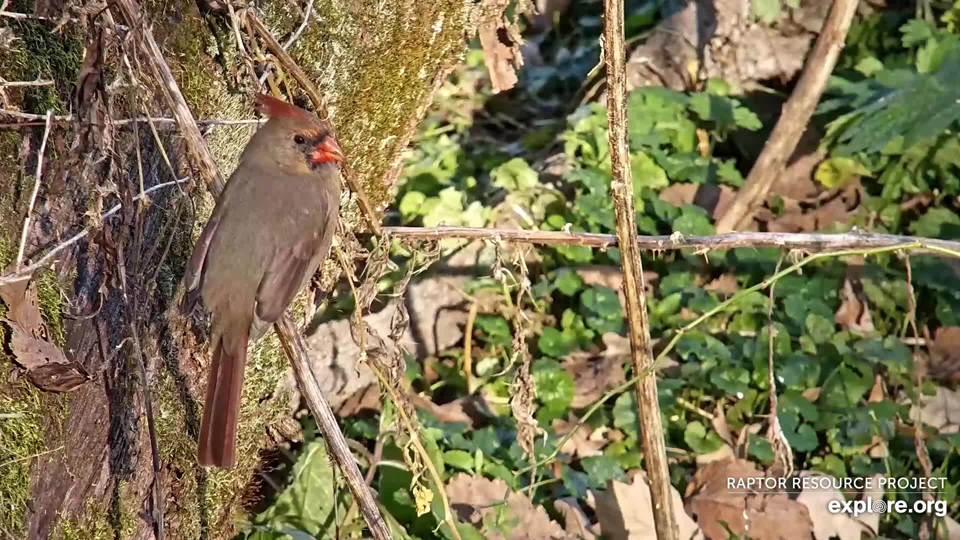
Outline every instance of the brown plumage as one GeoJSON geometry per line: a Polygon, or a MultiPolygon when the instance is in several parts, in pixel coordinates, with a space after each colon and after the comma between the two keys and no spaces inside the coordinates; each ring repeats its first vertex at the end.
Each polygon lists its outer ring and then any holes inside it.
{"type": "Polygon", "coordinates": [[[182,308],[191,313],[199,299],[212,314],[211,348],[213,352],[198,445],[198,463],[232,469],[236,460],[236,431],[248,341],[257,341],[282,314],[328,254],[337,223],[341,183],[339,164],[345,159],[329,125],[307,111],[268,96],[258,96],[258,107],[271,118],[256,132],[247,145],[193,251],[184,276],[186,291],[182,308]]]}

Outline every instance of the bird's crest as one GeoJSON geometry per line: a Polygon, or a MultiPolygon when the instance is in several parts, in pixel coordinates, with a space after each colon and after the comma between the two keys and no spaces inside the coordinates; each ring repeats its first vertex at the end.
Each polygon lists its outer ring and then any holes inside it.
{"type": "Polygon", "coordinates": [[[259,94],[256,96],[258,109],[264,114],[272,118],[285,118],[311,124],[315,124],[320,120],[317,116],[299,107],[285,102],[266,94],[259,94]]]}

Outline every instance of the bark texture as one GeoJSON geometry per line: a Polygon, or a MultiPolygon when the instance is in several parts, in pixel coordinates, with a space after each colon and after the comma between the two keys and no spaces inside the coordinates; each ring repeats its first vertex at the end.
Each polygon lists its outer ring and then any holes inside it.
{"type": "MultiPolygon", "coordinates": [[[[28,262],[87,226],[92,234],[63,252],[52,270],[35,275],[49,337],[91,374],[91,380],[68,394],[41,393],[20,375],[7,347],[0,347],[0,408],[17,416],[0,424],[0,463],[16,460],[0,470],[0,538],[150,538],[152,467],[142,399],[125,304],[134,301],[140,340],[151,379],[160,451],[168,538],[229,537],[236,514],[255,486],[258,457],[268,440],[266,428],[284,416],[286,401],[273,394],[288,365],[273,333],[251,350],[244,393],[238,452],[243,456],[233,472],[205,471],[195,465],[195,444],[208,357],[205,320],[183,320],[172,308],[182,292],[179,281],[193,242],[213,205],[203,186],[190,183],[156,192],[143,207],[129,201],[143,188],[195,173],[182,157],[181,140],[169,124],[157,124],[161,147],[148,124],[104,126],[106,120],[144,115],[171,116],[147,70],[138,68],[140,60],[96,2],[68,5],[20,0],[6,8],[54,20],[0,20],[0,31],[17,39],[1,40],[0,75],[7,80],[54,79],[55,87],[3,90],[1,108],[43,115],[48,108],[81,121],[56,124],[48,143],[42,180],[26,250],[28,262]],[[105,221],[98,218],[106,208],[127,201],[119,215],[105,221]],[[118,273],[125,272],[130,291],[124,300],[118,273]],[[58,18],[71,18],[54,34],[58,18]]],[[[439,83],[459,60],[476,26],[476,5],[460,0],[382,2],[317,0],[306,29],[288,50],[328,99],[327,106],[344,150],[375,208],[385,207],[400,169],[400,158],[439,83]]],[[[243,64],[229,17],[216,3],[148,0],[140,5],[195,118],[254,119],[249,72],[243,64]]],[[[0,269],[13,260],[33,181],[42,126],[0,130],[0,269]]],[[[217,126],[204,133],[223,178],[229,176],[253,126],[217,126]]],[[[272,0],[259,4],[259,16],[281,43],[298,28],[304,16],[300,2],[272,0]]],[[[344,200],[347,226],[362,223],[354,202],[344,200]]],[[[289,77],[285,78],[293,95],[303,95],[289,77]]],[[[0,322],[0,342],[9,338],[0,322]]]]}

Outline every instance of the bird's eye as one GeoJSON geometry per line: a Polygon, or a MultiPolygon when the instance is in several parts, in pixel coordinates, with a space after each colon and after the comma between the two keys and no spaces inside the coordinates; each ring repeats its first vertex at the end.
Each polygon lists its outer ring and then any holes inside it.
{"type": "Polygon", "coordinates": [[[296,135],[294,138],[295,143],[298,144],[304,144],[305,142],[305,138],[301,135],[296,135]]]}

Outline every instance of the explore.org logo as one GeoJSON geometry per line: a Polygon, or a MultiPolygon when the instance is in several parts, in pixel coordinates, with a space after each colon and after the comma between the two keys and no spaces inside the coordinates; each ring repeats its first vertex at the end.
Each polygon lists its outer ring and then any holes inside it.
{"type": "Polygon", "coordinates": [[[827,504],[828,511],[832,513],[845,513],[856,517],[860,515],[872,513],[876,514],[891,513],[904,514],[908,513],[925,514],[933,514],[938,517],[947,517],[947,502],[943,500],[918,500],[911,502],[903,500],[887,501],[880,499],[875,499],[871,496],[867,496],[864,500],[830,500],[827,504]]]}

